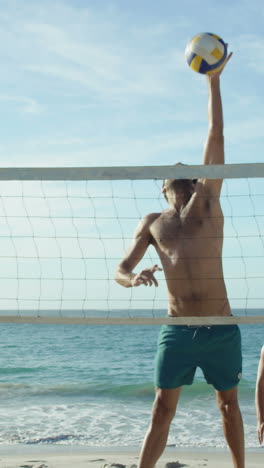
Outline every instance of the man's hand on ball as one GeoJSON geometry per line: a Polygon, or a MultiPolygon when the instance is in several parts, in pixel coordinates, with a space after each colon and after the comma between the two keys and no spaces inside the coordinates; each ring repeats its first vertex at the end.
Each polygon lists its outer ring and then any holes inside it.
{"type": "MultiPolygon", "coordinates": [[[[220,78],[219,77],[223,71],[226,65],[231,58],[233,54],[233,52],[230,52],[228,55],[221,68],[217,71],[215,73],[207,74],[208,79],[212,81],[213,80],[216,78],[220,78]]],[[[228,47],[228,44],[227,45],[228,47]]]]}

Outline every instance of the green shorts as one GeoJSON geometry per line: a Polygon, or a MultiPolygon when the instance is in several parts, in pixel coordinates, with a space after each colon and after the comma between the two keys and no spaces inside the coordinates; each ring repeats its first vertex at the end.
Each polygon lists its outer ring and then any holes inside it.
{"type": "Polygon", "coordinates": [[[217,391],[226,391],[236,386],[239,382],[241,378],[242,367],[241,336],[240,331],[237,325],[220,325],[207,327],[205,326],[196,327],[188,326],[164,325],[161,329],[158,342],[158,349],[156,358],[155,375],[155,386],[159,388],[168,389],[176,388],[183,385],[192,385],[197,366],[200,367],[208,384],[212,384],[217,391]]]}

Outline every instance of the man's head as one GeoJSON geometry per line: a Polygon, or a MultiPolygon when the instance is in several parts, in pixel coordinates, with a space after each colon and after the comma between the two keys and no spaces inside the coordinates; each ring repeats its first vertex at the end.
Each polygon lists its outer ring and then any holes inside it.
{"type": "Polygon", "coordinates": [[[195,185],[197,181],[197,179],[164,179],[163,182],[162,188],[162,192],[167,201],[170,197],[170,194],[174,198],[180,195],[184,195],[186,197],[190,198],[192,195],[194,191],[195,185]]]}
{"type": "MultiPolygon", "coordinates": [[[[195,184],[197,183],[197,179],[165,179],[164,181],[163,179],[162,192],[166,200],[169,201],[169,198],[173,198],[177,197],[177,194],[182,196],[183,194],[185,198],[189,198],[191,197],[193,193],[195,188],[195,184]]],[[[175,165],[183,165],[182,163],[178,163],[175,165]]]]}

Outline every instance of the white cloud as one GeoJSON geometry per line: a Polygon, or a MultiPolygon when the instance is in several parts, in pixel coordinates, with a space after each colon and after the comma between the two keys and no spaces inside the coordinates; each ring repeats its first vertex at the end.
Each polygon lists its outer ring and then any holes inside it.
{"type": "Polygon", "coordinates": [[[0,102],[5,102],[14,104],[20,111],[26,114],[40,114],[44,110],[43,106],[39,104],[36,100],[31,98],[25,97],[6,95],[0,95],[0,102]]]}
{"type": "Polygon", "coordinates": [[[42,74],[44,80],[57,78],[65,88],[68,82],[87,88],[103,98],[128,98],[132,100],[132,96],[162,96],[166,97],[172,93],[177,93],[177,81],[176,70],[179,74],[186,66],[184,59],[184,52],[180,46],[161,48],[151,42],[152,37],[163,38],[166,42],[172,33],[171,28],[158,22],[137,34],[138,26],[129,24],[129,17],[122,23],[123,18],[108,11],[103,13],[90,8],[80,9],[68,6],[59,2],[54,5],[48,2],[50,8],[44,8],[42,4],[38,12],[33,3],[30,2],[12,13],[9,7],[6,12],[5,20],[0,21],[2,28],[2,44],[8,42],[6,51],[2,45],[3,53],[9,57],[16,72],[27,71],[29,80],[33,73],[42,74]]]}
{"type": "MultiPolygon", "coordinates": [[[[170,161],[174,162],[179,159],[183,160],[183,155],[185,151],[197,150],[198,154],[202,152],[203,141],[205,136],[200,130],[193,131],[191,136],[188,128],[185,132],[171,133],[142,138],[133,138],[133,140],[127,137],[117,139],[113,138],[108,142],[102,142],[99,138],[91,140],[74,139],[65,137],[47,141],[35,139],[20,145],[19,153],[15,146],[5,147],[3,144],[0,150],[0,157],[2,160],[2,167],[6,166],[11,167],[15,165],[24,166],[34,166],[38,167],[45,166],[100,166],[133,165],[141,165],[144,159],[144,164],[156,165],[154,164],[170,164],[170,161]],[[6,155],[8,156],[6,165],[3,161],[6,155]],[[16,161],[20,161],[18,165],[16,161]]],[[[188,156],[185,162],[191,162],[188,156]]],[[[202,155],[197,163],[201,163],[202,155]]]]}

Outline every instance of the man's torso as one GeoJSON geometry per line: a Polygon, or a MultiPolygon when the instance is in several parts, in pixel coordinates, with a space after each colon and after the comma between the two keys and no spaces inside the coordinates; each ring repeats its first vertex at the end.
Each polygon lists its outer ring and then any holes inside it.
{"type": "Polygon", "coordinates": [[[169,315],[195,316],[230,315],[230,308],[227,298],[225,285],[223,277],[222,260],[223,232],[223,216],[218,199],[204,199],[202,203],[194,196],[179,215],[175,210],[167,210],[155,216],[150,227],[152,242],[161,260],[167,283],[169,305],[168,309],[169,315]]]}

